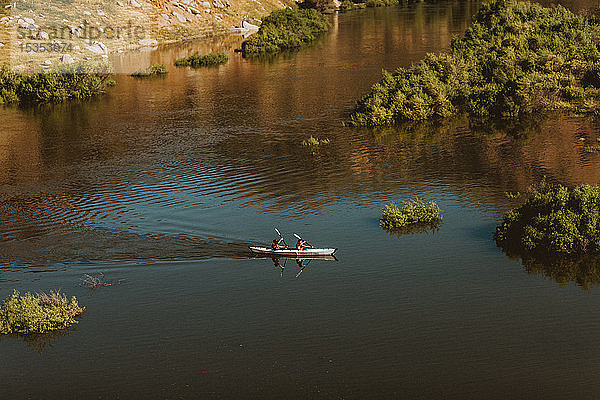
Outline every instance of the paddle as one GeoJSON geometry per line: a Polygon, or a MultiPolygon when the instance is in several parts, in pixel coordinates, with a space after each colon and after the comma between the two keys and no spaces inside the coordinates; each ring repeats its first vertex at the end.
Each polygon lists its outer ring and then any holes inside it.
{"type": "Polygon", "coordinates": [[[294,236],[298,239],[304,241],[307,245],[313,247],[313,248],[315,247],[311,244],[303,240],[300,236],[295,233],[294,232],[294,236]]]}
{"type": "Polygon", "coordinates": [[[276,233],[280,236],[281,239],[283,239],[283,243],[284,243],[286,247],[289,247],[286,242],[285,240],[278,229],[276,227],[275,229],[276,233]]]}

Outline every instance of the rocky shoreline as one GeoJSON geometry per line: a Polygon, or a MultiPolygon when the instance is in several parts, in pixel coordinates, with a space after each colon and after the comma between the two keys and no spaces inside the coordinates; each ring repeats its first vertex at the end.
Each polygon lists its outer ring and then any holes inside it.
{"type": "Polygon", "coordinates": [[[284,8],[294,2],[274,0],[196,0],[146,1],[136,0],[108,1],[92,3],[85,0],[76,0],[66,9],[55,1],[38,2],[34,3],[22,1],[6,5],[0,15],[0,64],[7,64],[16,72],[50,71],[61,65],[106,59],[112,54],[143,48],[154,48],[160,44],[171,43],[196,38],[230,34],[247,35],[256,32],[263,16],[278,8],[284,8]]]}

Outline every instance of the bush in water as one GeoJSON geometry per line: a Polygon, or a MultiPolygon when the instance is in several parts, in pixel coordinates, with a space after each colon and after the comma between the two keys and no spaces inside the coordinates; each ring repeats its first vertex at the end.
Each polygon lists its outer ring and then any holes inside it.
{"type": "Polygon", "coordinates": [[[274,11],[267,17],[262,22],[258,32],[242,43],[242,52],[244,56],[280,52],[284,50],[296,49],[314,40],[320,35],[328,30],[330,25],[328,17],[313,9],[285,9],[274,11]]]}
{"type": "Polygon", "coordinates": [[[498,245],[512,252],[533,252],[570,254],[585,253],[600,253],[600,187],[596,186],[584,185],[570,189],[561,185],[553,185],[543,181],[524,204],[507,212],[501,225],[496,228],[495,239],[498,245]]]}
{"type": "Polygon", "coordinates": [[[7,66],[0,67],[0,104],[21,103],[31,103],[62,102],[68,100],[80,100],[89,98],[104,92],[111,82],[108,78],[112,75],[108,72],[98,72],[97,66],[81,64],[76,66],[66,67],[56,72],[47,73],[19,74],[10,71],[7,66]]]}
{"type": "Polygon", "coordinates": [[[187,58],[183,58],[176,61],[175,64],[177,66],[189,66],[193,67],[214,66],[223,64],[227,62],[229,58],[227,53],[222,52],[220,53],[210,53],[202,56],[198,55],[193,55],[187,58]]]}
{"type": "Polygon", "coordinates": [[[50,292],[50,294],[36,294],[26,293],[21,296],[19,292],[15,290],[11,296],[3,301],[0,305],[0,334],[8,334],[17,333],[21,334],[40,333],[44,333],[67,328],[76,323],[76,317],[81,316],[85,309],[80,307],[75,297],[69,301],[66,296],[57,292],[50,292]]]}
{"type": "Polygon", "coordinates": [[[144,77],[157,76],[165,75],[168,73],[168,69],[166,65],[164,64],[151,64],[147,69],[135,72],[130,76],[134,77],[138,77],[140,78],[144,77]]]}
{"type": "Polygon", "coordinates": [[[358,126],[390,125],[401,121],[448,117],[463,111],[478,119],[493,117],[515,117],[541,110],[565,110],[575,112],[593,112],[600,108],[600,21],[575,14],[563,7],[546,8],[533,3],[510,0],[493,0],[483,5],[462,38],[453,39],[449,53],[429,54],[422,61],[407,68],[400,68],[394,73],[384,72],[382,80],[373,86],[371,92],[358,102],[348,124],[358,126]]]}
{"type": "Polygon", "coordinates": [[[435,202],[426,203],[418,197],[412,200],[404,202],[402,208],[399,207],[393,202],[385,206],[382,211],[382,215],[380,221],[380,226],[386,229],[392,230],[407,227],[415,224],[419,224],[433,226],[438,225],[442,220],[441,210],[435,202]]]}

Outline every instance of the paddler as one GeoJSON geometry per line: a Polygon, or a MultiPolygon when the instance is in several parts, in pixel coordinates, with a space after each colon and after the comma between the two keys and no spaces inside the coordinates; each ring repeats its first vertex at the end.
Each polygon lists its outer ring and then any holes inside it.
{"type": "Polygon", "coordinates": [[[283,238],[278,239],[280,240],[274,239],[271,246],[273,250],[280,249],[285,247],[281,245],[281,243],[283,240],[283,238]]]}
{"type": "Polygon", "coordinates": [[[313,248],[307,242],[299,238],[296,244],[296,249],[301,251],[308,248],[313,248]]]}

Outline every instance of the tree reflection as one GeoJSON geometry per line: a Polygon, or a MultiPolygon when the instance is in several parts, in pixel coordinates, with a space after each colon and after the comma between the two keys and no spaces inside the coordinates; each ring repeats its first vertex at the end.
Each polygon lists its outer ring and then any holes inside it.
{"type": "Polygon", "coordinates": [[[541,275],[549,278],[560,284],[575,283],[585,290],[589,289],[600,284],[600,256],[596,255],[568,256],[564,256],[541,254],[520,254],[513,250],[503,249],[510,258],[516,259],[520,258],[523,266],[526,272],[531,275],[541,275]]]}
{"type": "Polygon", "coordinates": [[[46,350],[53,347],[54,344],[62,337],[69,335],[71,332],[76,330],[76,327],[71,328],[44,334],[30,334],[24,335],[16,334],[12,334],[5,337],[0,336],[0,342],[3,340],[16,340],[21,339],[27,346],[31,350],[41,355],[46,350]]]}

